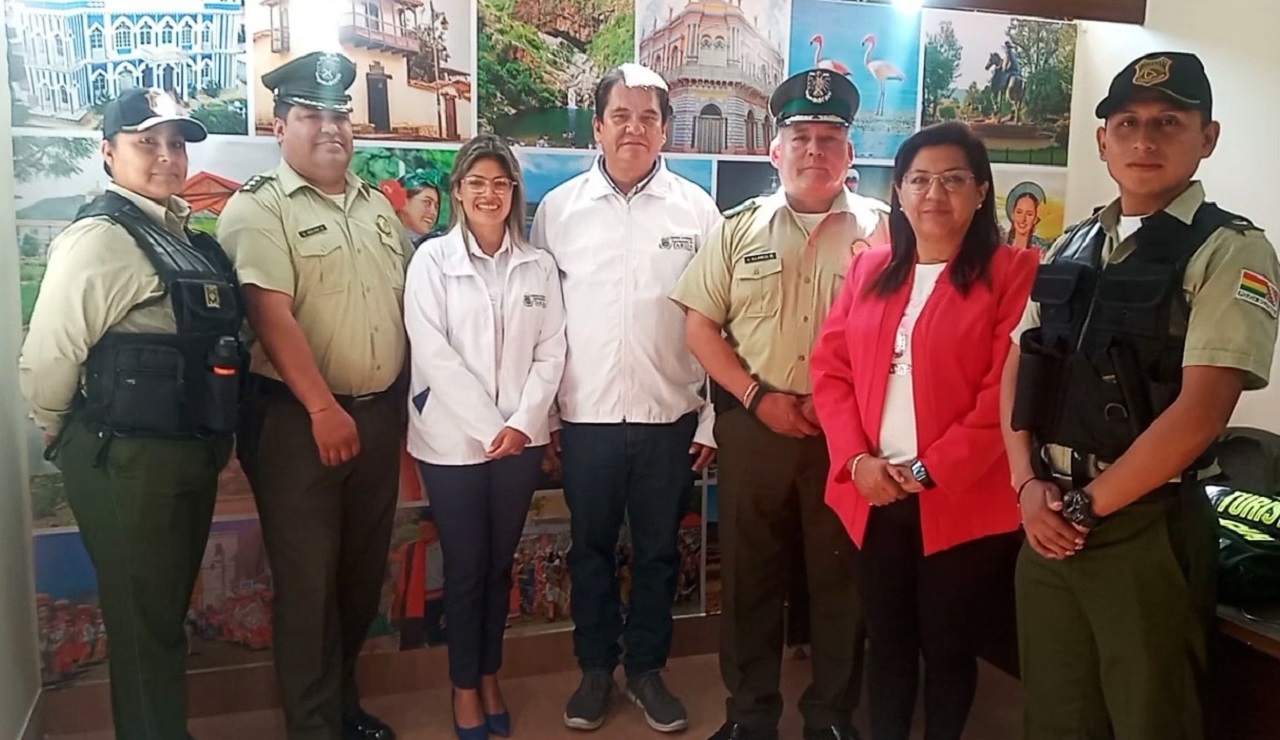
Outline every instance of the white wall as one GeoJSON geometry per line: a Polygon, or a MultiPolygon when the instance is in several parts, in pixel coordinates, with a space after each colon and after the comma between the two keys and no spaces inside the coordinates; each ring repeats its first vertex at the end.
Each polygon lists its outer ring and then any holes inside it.
{"type": "MultiPolygon", "coordinates": [[[[21,326],[18,251],[15,247],[14,188],[12,170],[11,106],[8,85],[0,85],[0,270],[0,596],[0,738],[17,738],[23,731],[39,691],[40,683],[37,659],[31,555],[30,510],[27,502],[26,413],[18,388],[17,371],[21,326]]],[[[0,80],[8,80],[6,34],[0,32],[0,80]]]]}
{"type": "MultiPolygon", "coordinates": [[[[1068,224],[1087,216],[1093,207],[1115,198],[1115,188],[1096,152],[1094,109],[1117,72],[1136,57],[1155,50],[1191,51],[1203,59],[1214,90],[1214,117],[1222,123],[1222,137],[1216,153],[1199,169],[1210,199],[1227,209],[1245,215],[1267,231],[1273,244],[1280,246],[1280,132],[1274,123],[1280,120],[1280,46],[1276,41],[1275,0],[1148,0],[1147,24],[1143,27],[1091,22],[1081,24],[1074,82],[1069,181],[1066,214],[1068,224]]],[[[1280,358],[1276,359],[1271,389],[1245,395],[1232,422],[1280,432],[1280,358]]]]}

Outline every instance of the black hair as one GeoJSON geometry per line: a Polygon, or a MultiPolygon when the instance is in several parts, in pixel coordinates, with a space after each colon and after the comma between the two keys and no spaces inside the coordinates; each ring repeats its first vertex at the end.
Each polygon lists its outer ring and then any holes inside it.
{"type": "MultiPolygon", "coordinates": [[[[621,67],[615,67],[602,77],[595,88],[594,97],[594,116],[596,120],[603,121],[604,113],[613,89],[619,84],[625,84],[625,75],[621,67]]],[[[672,114],[668,90],[661,88],[649,88],[656,95],[662,123],[666,125],[672,114]]]]}
{"type": "Polygon", "coordinates": [[[889,220],[892,255],[888,264],[868,289],[869,293],[885,297],[895,292],[905,284],[917,261],[917,242],[915,234],[903,211],[898,190],[921,149],[936,146],[953,146],[962,149],[977,184],[987,184],[987,192],[965,235],[959,252],[950,266],[950,281],[965,296],[976,282],[990,285],[990,262],[1000,243],[1000,234],[996,213],[992,168],[986,147],[967,125],[959,122],[945,122],[921,129],[904,142],[895,156],[894,175],[889,220]]]}
{"type": "Polygon", "coordinates": [[[273,114],[274,118],[275,118],[287,121],[288,114],[293,107],[295,107],[294,104],[282,101],[277,101],[274,103],[273,114]]]}

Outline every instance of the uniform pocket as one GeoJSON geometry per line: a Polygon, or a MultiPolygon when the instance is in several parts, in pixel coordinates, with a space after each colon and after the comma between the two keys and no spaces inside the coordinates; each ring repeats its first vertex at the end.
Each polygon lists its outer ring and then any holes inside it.
{"type": "Polygon", "coordinates": [[[296,246],[297,256],[297,277],[299,285],[305,285],[308,292],[326,294],[339,292],[347,286],[348,280],[346,260],[342,242],[337,240],[305,239],[296,246]]]}
{"type": "Polygon", "coordinates": [[[755,265],[747,265],[734,275],[733,288],[735,300],[741,300],[743,306],[742,315],[746,317],[766,317],[775,315],[780,311],[782,294],[782,265],[778,259],[755,265]]]}

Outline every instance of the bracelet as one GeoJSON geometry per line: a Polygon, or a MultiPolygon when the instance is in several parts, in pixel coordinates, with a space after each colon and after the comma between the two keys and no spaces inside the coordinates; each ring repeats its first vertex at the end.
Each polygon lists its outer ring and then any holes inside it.
{"type": "Polygon", "coordinates": [[[752,397],[747,405],[747,410],[754,415],[763,399],[770,391],[761,386],[752,397]]]}
{"type": "Polygon", "coordinates": [[[1033,476],[1025,481],[1018,487],[1016,497],[1020,503],[1021,496],[1026,488],[1031,482],[1035,482],[1039,480],[1039,477],[1033,476]]]}
{"type": "Polygon", "coordinates": [[[870,456],[870,454],[865,452],[859,454],[854,457],[850,465],[850,478],[856,481],[856,471],[857,467],[862,460],[870,456]]]}
{"type": "Polygon", "coordinates": [[[758,381],[753,381],[748,387],[746,391],[743,393],[741,401],[744,406],[749,407],[755,394],[759,391],[760,385],[758,381]]]}

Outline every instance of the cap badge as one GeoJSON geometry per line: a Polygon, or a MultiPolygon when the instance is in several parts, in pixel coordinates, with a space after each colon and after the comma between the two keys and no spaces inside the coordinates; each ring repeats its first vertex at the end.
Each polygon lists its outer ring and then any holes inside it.
{"type": "Polygon", "coordinates": [[[145,94],[148,106],[155,115],[165,117],[171,117],[178,116],[178,110],[173,98],[161,90],[154,88],[150,88],[145,94]]]}
{"type": "Polygon", "coordinates": [[[808,101],[817,104],[826,103],[832,96],[832,90],[830,78],[830,73],[824,70],[815,70],[808,73],[806,79],[805,96],[808,101]]]}
{"type": "Polygon", "coordinates": [[[336,54],[324,54],[317,60],[315,77],[317,83],[326,86],[336,85],[340,82],[341,74],[341,67],[339,59],[336,54]]]}
{"type": "Polygon", "coordinates": [[[1134,84],[1149,87],[1158,85],[1170,79],[1171,73],[1172,60],[1166,57],[1157,57],[1159,58],[1141,60],[1135,65],[1134,84]]]}

